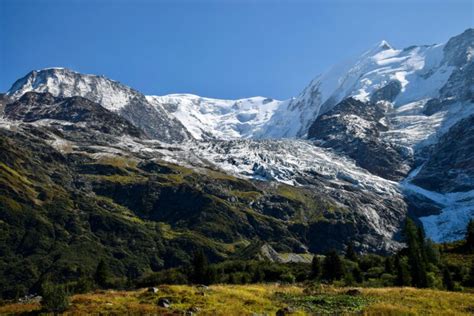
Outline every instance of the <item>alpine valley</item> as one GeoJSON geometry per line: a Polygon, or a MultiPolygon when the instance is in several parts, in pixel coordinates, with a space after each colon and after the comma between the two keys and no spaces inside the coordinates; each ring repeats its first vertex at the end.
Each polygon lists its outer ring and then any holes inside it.
{"type": "Polygon", "coordinates": [[[35,289],[46,274],[66,280],[94,272],[100,259],[106,260],[116,276],[155,271],[187,264],[194,249],[202,249],[212,262],[235,258],[263,258],[280,262],[310,262],[311,254],[344,249],[347,242],[353,242],[355,250],[362,253],[392,253],[402,246],[401,230],[407,217],[414,219],[435,243],[463,239],[467,222],[474,217],[474,29],[469,29],[442,44],[413,46],[398,50],[384,40],[357,57],[339,64],[317,77],[296,97],[282,101],[267,97],[225,100],[182,94],[159,96],[147,95],[103,76],[83,74],[64,68],[51,68],[32,71],[17,81],[0,98],[0,263],[2,296],[11,297],[20,290],[35,289]]]}

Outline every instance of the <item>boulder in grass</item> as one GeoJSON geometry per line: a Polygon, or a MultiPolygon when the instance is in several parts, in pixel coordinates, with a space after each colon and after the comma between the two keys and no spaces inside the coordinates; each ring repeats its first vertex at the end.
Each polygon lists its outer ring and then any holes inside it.
{"type": "Polygon", "coordinates": [[[169,299],[165,298],[160,298],[158,301],[158,306],[165,308],[169,308],[171,305],[171,303],[169,299]]]}
{"type": "Polygon", "coordinates": [[[350,289],[348,290],[347,290],[345,294],[351,296],[358,296],[362,294],[362,292],[360,290],[356,289],[350,289]]]}
{"type": "Polygon", "coordinates": [[[155,287],[150,287],[149,289],[148,287],[148,292],[155,294],[159,292],[159,289],[155,287]]]}

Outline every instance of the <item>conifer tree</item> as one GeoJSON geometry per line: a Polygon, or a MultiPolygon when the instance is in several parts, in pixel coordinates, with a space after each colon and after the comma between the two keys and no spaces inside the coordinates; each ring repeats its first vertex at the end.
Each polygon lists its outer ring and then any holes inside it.
{"type": "Polygon", "coordinates": [[[60,285],[54,285],[48,282],[44,283],[46,284],[42,284],[41,292],[42,298],[41,304],[44,310],[48,312],[52,312],[56,315],[66,310],[69,306],[70,302],[69,298],[69,294],[67,290],[64,286],[60,285]]]}
{"type": "Polygon", "coordinates": [[[345,258],[352,261],[356,262],[357,260],[357,255],[354,249],[354,246],[352,242],[349,242],[346,249],[345,258]]]}
{"type": "Polygon", "coordinates": [[[395,270],[396,274],[395,285],[400,286],[405,286],[410,284],[409,273],[407,268],[403,261],[402,257],[400,255],[396,255],[395,260],[395,270]]]}
{"type": "Polygon", "coordinates": [[[363,276],[360,268],[359,265],[356,265],[352,271],[352,276],[353,274],[354,280],[358,283],[362,283],[363,281],[363,276]]]}
{"type": "Polygon", "coordinates": [[[465,285],[470,287],[474,287],[474,259],[473,259],[471,264],[471,268],[470,269],[469,274],[465,283],[465,285]]]}
{"type": "Polygon", "coordinates": [[[339,256],[335,250],[331,250],[326,256],[324,260],[323,266],[324,278],[331,281],[336,280],[340,280],[344,275],[344,269],[342,261],[339,256]]]}
{"type": "Polygon", "coordinates": [[[420,238],[424,238],[424,234],[422,229],[417,227],[413,221],[408,218],[405,227],[404,232],[405,240],[407,244],[408,252],[408,261],[410,268],[412,283],[413,286],[422,288],[428,286],[428,280],[426,268],[426,254],[424,250],[424,240],[420,240],[420,238]]]}
{"type": "Polygon", "coordinates": [[[208,262],[206,257],[204,253],[200,248],[199,250],[195,251],[193,255],[192,262],[192,277],[191,279],[193,283],[198,284],[207,284],[209,283],[207,279],[208,273],[208,262]]]}
{"type": "Polygon", "coordinates": [[[453,291],[454,289],[454,283],[452,279],[451,274],[448,268],[444,266],[443,271],[443,283],[445,288],[449,291],[453,291]]]}
{"type": "Polygon", "coordinates": [[[310,277],[313,279],[319,279],[319,278],[321,275],[322,270],[321,263],[317,255],[314,255],[312,260],[311,267],[311,273],[310,277]]]}
{"type": "Polygon", "coordinates": [[[95,276],[94,274],[94,279],[97,284],[98,285],[103,288],[106,288],[108,285],[108,281],[110,277],[110,273],[108,265],[107,265],[103,259],[99,262],[99,263],[96,269],[95,276]]]}
{"type": "Polygon", "coordinates": [[[390,257],[388,257],[385,259],[384,266],[385,273],[389,274],[393,274],[394,271],[393,270],[392,258],[390,257]]]}
{"type": "Polygon", "coordinates": [[[438,248],[431,239],[427,239],[425,242],[425,251],[427,263],[431,263],[435,265],[439,265],[440,263],[440,253],[438,248]]]}
{"type": "Polygon", "coordinates": [[[470,252],[474,252],[474,219],[471,219],[468,224],[467,227],[465,239],[466,241],[466,250],[470,252]]]}

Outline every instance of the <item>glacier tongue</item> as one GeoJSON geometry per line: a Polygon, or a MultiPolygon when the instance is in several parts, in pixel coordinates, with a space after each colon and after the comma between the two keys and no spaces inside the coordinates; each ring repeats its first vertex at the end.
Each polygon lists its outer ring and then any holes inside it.
{"type": "Polygon", "coordinates": [[[474,218],[474,190],[464,192],[440,193],[422,188],[410,182],[418,173],[423,166],[420,166],[411,172],[410,174],[401,184],[402,189],[422,195],[441,206],[441,212],[437,214],[418,218],[423,224],[427,236],[436,242],[442,242],[458,240],[463,238],[465,232],[466,224],[471,218],[474,218]]]}
{"type": "Polygon", "coordinates": [[[222,169],[232,173],[258,179],[272,180],[299,185],[298,179],[308,175],[315,175],[320,176],[336,184],[346,184],[380,194],[393,195],[397,194],[396,183],[371,174],[366,170],[355,165],[354,161],[346,157],[338,155],[327,149],[315,146],[312,142],[301,140],[263,140],[259,141],[245,140],[235,140],[231,141],[219,141],[207,143],[198,143],[194,151],[198,151],[200,156],[214,163],[222,169]]]}
{"type": "Polygon", "coordinates": [[[298,186],[304,186],[333,199],[337,205],[347,211],[347,216],[361,225],[360,233],[371,234],[372,242],[385,251],[397,249],[400,245],[394,237],[399,230],[407,211],[403,195],[398,183],[373,175],[366,170],[357,166],[352,160],[334,153],[330,150],[318,147],[309,141],[299,140],[229,140],[191,141],[184,144],[168,145],[155,140],[141,141],[123,136],[116,148],[125,148],[149,159],[157,158],[194,168],[198,172],[208,172],[208,168],[221,170],[236,176],[268,182],[272,186],[278,186],[277,182],[298,186]]]}

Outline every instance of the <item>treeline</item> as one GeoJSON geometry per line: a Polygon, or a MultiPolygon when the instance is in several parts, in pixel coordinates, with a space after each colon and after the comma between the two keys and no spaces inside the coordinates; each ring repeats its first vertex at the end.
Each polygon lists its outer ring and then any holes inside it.
{"type": "Polygon", "coordinates": [[[429,288],[445,289],[450,291],[461,290],[465,287],[474,287],[474,219],[468,225],[465,240],[454,243],[438,245],[426,238],[423,229],[408,218],[403,233],[406,247],[391,256],[383,256],[372,254],[358,255],[354,249],[354,245],[350,243],[342,254],[332,251],[322,255],[315,255],[311,263],[292,263],[286,264],[257,260],[235,260],[209,264],[206,254],[200,250],[195,251],[189,265],[144,275],[138,269],[129,269],[126,279],[115,277],[107,263],[101,259],[92,275],[84,274],[75,281],[57,285],[47,279],[41,284],[39,294],[43,296],[43,303],[45,310],[54,311],[64,310],[68,304],[68,295],[89,292],[95,289],[131,289],[166,284],[202,284],[207,285],[219,283],[236,284],[244,284],[268,282],[292,283],[299,282],[327,283],[342,286],[384,287],[389,286],[412,286],[422,288],[429,288]],[[468,257],[471,262],[465,262],[468,257]]]}
{"type": "Polygon", "coordinates": [[[355,252],[353,244],[348,244],[343,256],[335,251],[331,251],[324,255],[315,255],[311,264],[298,263],[284,264],[261,261],[228,261],[210,265],[202,251],[195,252],[190,266],[167,270],[140,278],[137,282],[136,286],[150,286],[158,284],[181,284],[185,283],[204,284],[223,283],[240,284],[264,282],[283,282],[288,283],[308,281],[330,283],[343,286],[350,286],[354,285],[374,287],[395,286],[411,286],[421,288],[433,288],[451,290],[460,290],[464,287],[474,287],[474,220],[470,221],[468,225],[465,240],[449,245],[438,245],[426,238],[422,227],[415,224],[412,220],[408,218],[403,233],[406,246],[394,255],[388,256],[382,256],[373,254],[359,255],[355,252]],[[470,257],[471,262],[466,263],[465,259],[470,257]]]}

